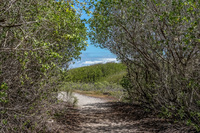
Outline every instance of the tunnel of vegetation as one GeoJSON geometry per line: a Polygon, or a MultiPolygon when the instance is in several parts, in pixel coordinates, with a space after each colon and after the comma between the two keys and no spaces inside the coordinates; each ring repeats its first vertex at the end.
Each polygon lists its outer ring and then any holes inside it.
{"type": "MultiPolygon", "coordinates": [[[[45,132],[46,127],[45,123],[49,118],[49,102],[54,103],[54,92],[59,88],[82,88],[86,90],[96,89],[105,92],[112,89],[115,93],[122,90],[121,84],[126,92],[129,102],[136,102],[145,106],[147,110],[159,112],[163,117],[172,118],[176,121],[179,120],[195,127],[197,131],[200,131],[200,31],[200,4],[199,0],[100,0],[88,0],[89,6],[94,11],[89,21],[90,27],[89,35],[92,43],[103,48],[107,48],[121,60],[122,64],[109,63],[74,69],[67,71],[69,62],[74,59],[78,59],[81,52],[87,45],[85,41],[87,38],[87,29],[73,5],[73,1],[80,2],[76,0],[1,0],[0,3],[0,132],[45,132]]],[[[83,5],[83,9],[87,8],[83,5]]]]}

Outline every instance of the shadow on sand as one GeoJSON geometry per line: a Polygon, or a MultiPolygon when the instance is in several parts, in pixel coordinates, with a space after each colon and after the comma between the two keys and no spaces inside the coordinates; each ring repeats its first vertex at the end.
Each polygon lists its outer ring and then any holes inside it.
{"type": "MultiPolygon", "coordinates": [[[[143,109],[143,108],[138,105],[134,105],[121,103],[110,102],[108,103],[102,103],[90,104],[86,105],[81,109],[77,109],[76,113],[72,113],[68,112],[68,116],[71,116],[76,117],[76,121],[78,118],[78,122],[74,123],[71,132],[92,133],[130,133],[128,132],[135,133],[194,133],[195,131],[183,125],[179,124],[172,124],[171,125],[172,121],[159,118],[155,117],[156,116],[150,113],[146,113],[143,109]],[[78,115],[75,114],[77,113],[78,115]]],[[[67,123],[63,123],[62,121],[62,124],[69,124],[67,123]]]]}

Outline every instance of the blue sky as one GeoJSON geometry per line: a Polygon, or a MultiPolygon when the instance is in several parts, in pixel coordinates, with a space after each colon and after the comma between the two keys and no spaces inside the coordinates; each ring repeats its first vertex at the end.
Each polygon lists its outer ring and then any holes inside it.
{"type": "MultiPolygon", "coordinates": [[[[69,69],[78,67],[87,66],[99,63],[114,62],[112,61],[117,62],[116,60],[116,56],[113,54],[108,50],[99,48],[100,47],[96,47],[92,45],[91,44],[89,39],[88,42],[89,46],[86,49],[86,51],[82,51],[82,52],[81,56],[80,54],[81,60],[77,61],[75,61],[75,64],[71,64],[69,67],[69,69]]],[[[81,18],[82,19],[86,19],[86,20],[90,18],[85,12],[83,12],[81,18]]],[[[86,24],[86,26],[89,30],[89,25],[86,24]]]]}
{"type": "Polygon", "coordinates": [[[97,48],[94,46],[89,44],[89,45],[86,50],[87,51],[82,51],[82,52],[81,56],[80,54],[81,60],[77,61],[75,61],[75,64],[72,64],[68,67],[70,68],[74,68],[78,67],[87,66],[99,63],[114,62],[112,61],[117,62],[116,57],[116,56],[109,51],[105,49],[97,48]]]}

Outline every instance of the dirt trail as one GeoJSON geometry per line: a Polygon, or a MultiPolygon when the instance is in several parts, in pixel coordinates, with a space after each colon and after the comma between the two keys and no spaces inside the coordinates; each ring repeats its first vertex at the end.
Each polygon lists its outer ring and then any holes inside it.
{"type": "Polygon", "coordinates": [[[169,120],[159,119],[154,117],[154,115],[145,113],[145,112],[140,106],[114,102],[108,102],[107,100],[86,96],[76,93],[74,93],[74,96],[76,96],[78,100],[78,109],[81,116],[80,117],[80,125],[70,132],[81,133],[158,133],[156,132],[163,133],[170,133],[174,132],[178,133],[182,133],[193,132],[180,125],[174,125],[170,124],[169,120]]]}
{"type": "Polygon", "coordinates": [[[133,125],[132,127],[130,121],[118,120],[115,118],[116,114],[114,114],[111,110],[111,108],[107,100],[98,98],[92,97],[87,96],[76,93],[74,93],[74,96],[77,97],[78,101],[77,105],[81,108],[80,112],[85,119],[81,126],[81,131],[79,132],[83,132],[88,133],[88,132],[95,133],[115,132],[124,132],[122,133],[129,132],[137,132],[137,130],[133,125]]]}

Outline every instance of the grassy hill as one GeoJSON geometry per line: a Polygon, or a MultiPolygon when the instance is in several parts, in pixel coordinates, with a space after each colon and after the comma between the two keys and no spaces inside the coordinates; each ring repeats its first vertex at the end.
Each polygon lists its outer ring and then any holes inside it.
{"type": "Polygon", "coordinates": [[[111,97],[120,100],[124,92],[122,87],[120,84],[121,79],[126,75],[126,66],[125,66],[121,63],[116,63],[110,62],[112,63],[100,64],[96,64],[94,65],[77,68],[72,69],[68,71],[65,78],[66,78],[67,82],[65,82],[65,85],[60,89],[66,91],[66,90],[71,91],[75,91],[79,93],[83,93],[87,95],[99,97],[111,97]]]}
{"type": "Polygon", "coordinates": [[[117,63],[109,62],[111,63],[101,64],[96,64],[94,65],[77,68],[72,69],[68,71],[68,81],[77,82],[92,83],[106,81],[110,83],[115,83],[119,84],[120,81],[125,74],[126,76],[126,66],[121,63],[117,63]]]}

